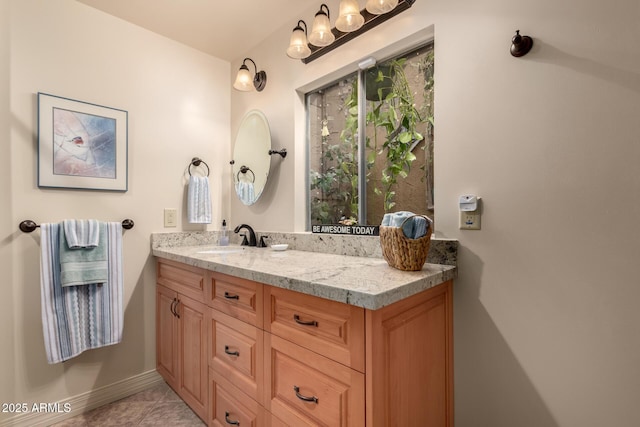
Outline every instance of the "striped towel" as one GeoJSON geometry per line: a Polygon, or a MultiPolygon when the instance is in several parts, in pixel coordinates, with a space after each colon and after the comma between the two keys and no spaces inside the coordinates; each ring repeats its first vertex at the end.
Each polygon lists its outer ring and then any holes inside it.
{"type": "Polygon", "coordinates": [[[207,224],[211,223],[212,211],[208,177],[200,177],[191,175],[190,177],[188,189],[187,207],[188,221],[191,223],[196,223],[207,224]]]}
{"type": "Polygon", "coordinates": [[[70,219],[63,221],[64,233],[69,249],[93,248],[98,246],[100,233],[99,224],[98,220],[80,220],[70,219]]]}
{"type": "Polygon", "coordinates": [[[121,342],[123,327],[123,302],[122,227],[120,222],[107,223],[108,265],[108,282],[104,284],[94,284],[79,286],[62,287],[60,279],[60,263],[59,236],[62,231],[62,224],[41,224],[41,296],[42,318],[45,348],[49,364],[62,362],[78,355],[86,350],[115,344],[121,342]]]}
{"type": "Polygon", "coordinates": [[[255,203],[257,199],[254,193],[254,184],[251,182],[238,181],[235,185],[236,192],[239,198],[243,204],[247,205],[251,205],[255,203]]]}

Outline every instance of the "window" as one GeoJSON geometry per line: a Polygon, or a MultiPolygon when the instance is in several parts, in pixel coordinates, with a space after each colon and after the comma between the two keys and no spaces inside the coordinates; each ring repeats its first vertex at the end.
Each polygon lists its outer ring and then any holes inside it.
{"type": "Polygon", "coordinates": [[[427,215],[434,219],[433,186],[433,168],[434,124],[433,119],[434,59],[433,42],[410,52],[391,59],[366,70],[361,70],[322,88],[306,94],[306,103],[309,127],[309,225],[338,224],[380,225],[384,213],[404,210],[427,215]]]}

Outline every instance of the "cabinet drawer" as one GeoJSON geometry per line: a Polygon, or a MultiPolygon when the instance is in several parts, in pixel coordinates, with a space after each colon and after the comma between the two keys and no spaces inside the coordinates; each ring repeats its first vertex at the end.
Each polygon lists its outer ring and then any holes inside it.
{"type": "Polygon", "coordinates": [[[265,330],[355,369],[363,373],[365,363],[364,356],[365,347],[364,340],[364,309],[362,308],[265,285],[265,330]]]}
{"type": "Polygon", "coordinates": [[[184,264],[168,260],[163,259],[158,261],[157,266],[157,283],[161,284],[190,297],[200,301],[204,300],[205,271],[201,269],[184,264]]]}
{"type": "Polygon", "coordinates": [[[354,370],[276,336],[265,333],[266,355],[266,379],[267,383],[266,402],[267,409],[276,417],[291,426],[364,426],[364,374],[354,370]]]}
{"type": "Polygon", "coordinates": [[[263,331],[253,326],[233,318],[216,310],[209,308],[210,327],[209,340],[209,366],[232,384],[258,402],[262,403],[263,375],[263,331]]]}
{"type": "Polygon", "coordinates": [[[253,325],[259,328],[263,328],[263,285],[259,283],[219,273],[211,273],[210,294],[209,305],[218,310],[231,316],[253,325]]]}
{"type": "Polygon", "coordinates": [[[209,390],[210,408],[209,412],[210,416],[208,426],[225,427],[233,426],[266,427],[264,408],[252,399],[248,399],[242,392],[230,384],[216,372],[210,368],[209,373],[209,379],[210,385],[209,390]]]}

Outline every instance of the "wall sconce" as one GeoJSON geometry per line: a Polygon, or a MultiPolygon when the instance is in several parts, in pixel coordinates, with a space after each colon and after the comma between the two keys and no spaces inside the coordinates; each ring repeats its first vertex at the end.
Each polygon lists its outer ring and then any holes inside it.
{"type": "Polygon", "coordinates": [[[267,77],[265,71],[258,71],[255,62],[249,58],[245,58],[239,70],[233,86],[236,90],[243,91],[251,91],[253,90],[262,91],[266,85],[267,77]],[[253,64],[255,69],[255,73],[253,77],[251,75],[248,68],[245,63],[247,61],[251,61],[253,64]]]}
{"type": "Polygon", "coordinates": [[[298,21],[298,25],[294,28],[287,54],[290,58],[299,59],[305,64],[314,60],[402,12],[411,7],[417,0],[367,0],[366,7],[358,12],[358,0],[340,0],[340,15],[336,23],[336,28],[330,29],[329,10],[326,4],[322,4],[319,11],[315,16],[312,30],[308,37],[309,54],[302,48],[296,47],[302,38],[304,33],[300,23],[305,21],[298,21]],[[362,24],[358,23],[362,17],[362,24]],[[298,57],[296,51],[300,52],[298,57]],[[304,50],[304,57],[302,52],[304,50]]]}
{"type": "Polygon", "coordinates": [[[299,20],[297,26],[293,30],[290,41],[290,44],[286,52],[289,57],[293,59],[300,59],[308,57],[311,53],[311,51],[308,45],[307,36],[307,25],[303,20],[299,20]],[[304,24],[304,30],[301,25],[301,24],[304,24]]]}
{"type": "Polygon", "coordinates": [[[332,32],[330,23],[329,10],[327,4],[322,4],[319,11],[316,14],[313,23],[311,32],[308,37],[310,43],[316,46],[321,47],[330,45],[335,40],[335,36],[332,32]],[[323,10],[323,6],[327,11],[323,10]]]}

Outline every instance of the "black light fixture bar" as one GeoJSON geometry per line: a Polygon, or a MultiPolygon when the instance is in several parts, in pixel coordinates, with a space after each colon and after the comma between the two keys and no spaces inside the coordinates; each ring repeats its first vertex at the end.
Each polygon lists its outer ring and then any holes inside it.
{"type": "Polygon", "coordinates": [[[387,13],[379,15],[375,15],[368,12],[365,8],[360,11],[365,20],[363,26],[357,30],[352,32],[344,33],[338,30],[335,27],[331,30],[335,37],[335,41],[328,46],[320,47],[309,44],[311,55],[300,60],[306,64],[316,59],[360,35],[404,11],[408,9],[414,4],[416,0],[399,0],[397,6],[391,11],[387,13]]]}

